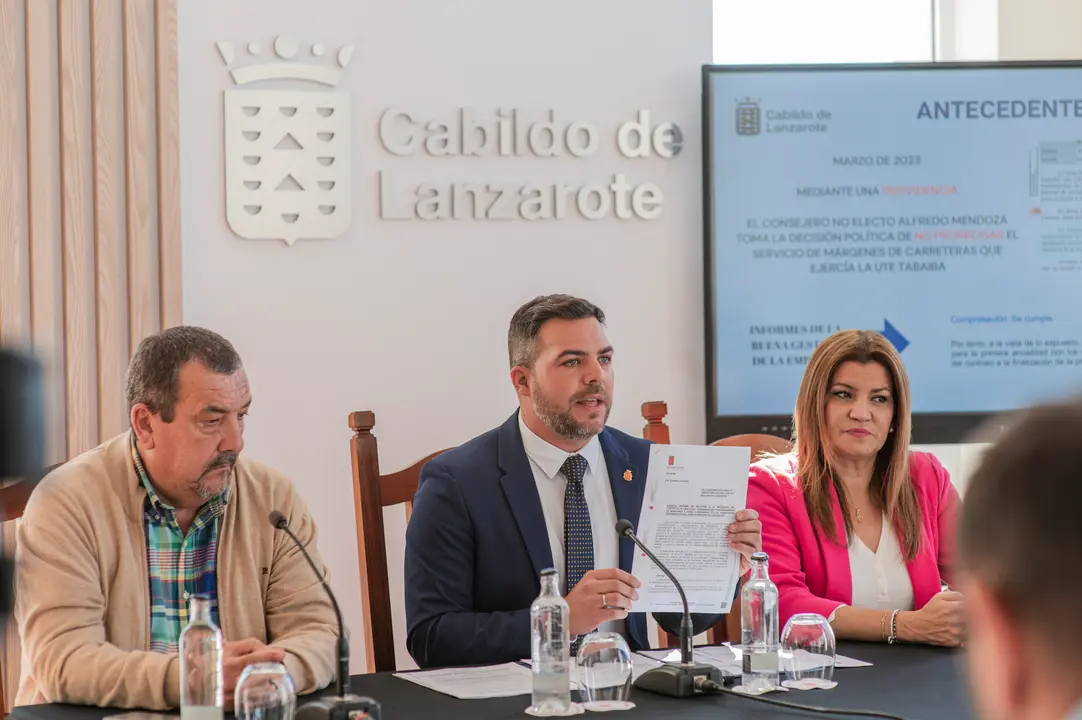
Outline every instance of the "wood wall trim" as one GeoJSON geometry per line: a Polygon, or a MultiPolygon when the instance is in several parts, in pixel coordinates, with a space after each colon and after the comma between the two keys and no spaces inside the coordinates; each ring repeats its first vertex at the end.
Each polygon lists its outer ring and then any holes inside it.
{"type": "Polygon", "coordinates": [[[20,248],[20,220],[17,208],[17,189],[20,162],[15,156],[25,145],[25,137],[21,132],[18,114],[25,106],[25,97],[21,105],[15,97],[19,70],[23,62],[16,56],[19,28],[16,16],[16,3],[11,0],[1,0],[0,5],[0,92],[7,101],[0,103],[0,259],[0,323],[0,343],[17,345],[22,339],[22,312],[20,272],[23,266],[20,248]]]}
{"type": "Polygon", "coordinates": [[[157,0],[155,21],[158,179],[159,258],[161,299],[161,327],[180,325],[182,316],[180,183],[179,154],[179,86],[178,63],[177,10],[176,0],[157,0]]]}
{"type": "Polygon", "coordinates": [[[37,0],[26,3],[25,23],[26,27],[27,147],[27,171],[29,216],[30,308],[33,350],[47,363],[47,421],[49,429],[46,446],[46,464],[52,464],[66,459],[65,394],[62,336],[61,285],[59,254],[59,172],[57,72],[58,62],[57,31],[49,3],[37,0]]]}
{"type": "Polygon", "coordinates": [[[144,60],[147,41],[141,30],[148,25],[153,7],[145,0],[123,0],[124,100],[126,139],[126,181],[127,211],[129,349],[133,353],[141,340],[153,332],[157,323],[151,312],[150,219],[150,169],[149,165],[151,108],[149,69],[144,60]]]}
{"type": "Polygon", "coordinates": [[[96,415],[91,408],[91,377],[90,354],[92,350],[91,307],[94,303],[88,261],[90,256],[87,231],[89,224],[88,189],[84,177],[90,153],[89,75],[87,67],[87,45],[85,31],[89,21],[89,6],[84,2],[68,0],[59,4],[58,21],[60,84],[61,233],[62,239],[64,355],[66,383],[67,457],[73,457],[97,445],[96,415]]]}
{"type": "MultiPolygon", "coordinates": [[[[123,431],[127,424],[125,373],[132,352],[147,335],[182,322],[177,0],[0,0],[0,345],[28,345],[44,363],[46,376],[47,465],[64,461],[123,431]]],[[[10,711],[20,677],[20,646],[16,623],[5,623],[0,644],[0,708],[10,711]]],[[[15,522],[0,523],[0,552],[14,553],[15,522]]]]}
{"type": "Polygon", "coordinates": [[[129,347],[124,283],[120,273],[119,257],[124,247],[121,241],[121,197],[124,187],[124,147],[122,135],[123,62],[120,0],[95,0],[91,5],[90,37],[91,41],[94,179],[94,223],[99,443],[123,430],[126,415],[123,397],[123,382],[129,347]]]}

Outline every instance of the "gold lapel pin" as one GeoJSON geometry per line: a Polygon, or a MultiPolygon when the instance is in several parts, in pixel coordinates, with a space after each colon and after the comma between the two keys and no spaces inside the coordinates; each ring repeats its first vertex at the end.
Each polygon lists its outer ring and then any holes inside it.
{"type": "Polygon", "coordinates": [[[630,469],[626,469],[623,475],[623,479],[628,482],[632,481],[633,478],[632,473],[630,469]]]}

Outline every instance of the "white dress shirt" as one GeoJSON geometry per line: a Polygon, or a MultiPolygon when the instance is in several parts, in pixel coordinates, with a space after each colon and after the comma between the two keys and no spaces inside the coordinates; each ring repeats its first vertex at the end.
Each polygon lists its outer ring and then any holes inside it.
{"type": "MultiPolygon", "coordinates": [[[[567,595],[564,538],[564,501],[567,479],[560,470],[571,454],[552,445],[535,434],[527,426],[519,414],[519,425],[526,454],[529,459],[542,507],[554,566],[559,572],[560,592],[567,595]]],[[[599,440],[595,435],[578,453],[587,461],[588,466],[583,479],[584,494],[589,508],[594,546],[594,569],[619,568],[619,547],[615,527],[617,515],[605,459],[599,440]]],[[[625,621],[615,621],[601,625],[597,630],[624,633],[625,621]]]]}

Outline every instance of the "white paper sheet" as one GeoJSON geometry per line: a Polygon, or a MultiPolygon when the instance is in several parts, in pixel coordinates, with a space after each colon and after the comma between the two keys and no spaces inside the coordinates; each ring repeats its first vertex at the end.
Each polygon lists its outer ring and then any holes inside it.
{"type": "MultiPolygon", "coordinates": [[[[745,447],[652,445],[650,452],[645,494],[636,535],[677,577],[685,591],[691,613],[727,614],[733,600],[739,575],[739,554],[728,546],[728,527],[735,519],[736,511],[745,507],[749,473],[750,449],[745,447]]],[[[632,573],[643,583],[638,592],[640,598],[632,603],[632,612],[682,612],[682,604],[674,585],[641,550],[635,557],[632,573]]]]}
{"type": "MultiPolygon", "coordinates": [[[[696,662],[701,662],[738,675],[742,673],[742,649],[739,645],[702,646],[694,649],[694,658],[696,662]]],[[[648,657],[666,662],[680,662],[679,648],[645,651],[642,654],[648,657]]],[[[823,664],[821,657],[801,650],[797,656],[799,669],[808,670],[823,664]]],[[[871,667],[872,663],[867,662],[842,655],[835,655],[835,669],[848,668],[871,667]]]]}
{"type": "Polygon", "coordinates": [[[459,699],[479,699],[525,695],[532,695],[532,674],[530,668],[517,663],[507,663],[499,665],[476,667],[450,668],[422,671],[395,673],[396,677],[459,699]]]}
{"type": "MultiPolygon", "coordinates": [[[[703,664],[715,667],[722,671],[723,675],[736,676],[741,675],[742,669],[739,661],[727,647],[704,647],[694,649],[694,661],[703,664]]],[[[641,654],[654,659],[670,663],[680,663],[680,649],[676,649],[670,649],[643,651],[641,654]]]]}
{"type": "MultiPolygon", "coordinates": [[[[396,677],[459,699],[479,699],[528,695],[532,694],[532,673],[529,660],[524,660],[522,664],[516,663],[477,667],[453,668],[395,673],[396,677]]],[[[632,653],[632,680],[636,679],[646,671],[661,664],[658,660],[632,653]]],[[[572,689],[580,688],[584,670],[575,665],[571,676],[572,689]]]]}
{"type": "MultiPolygon", "coordinates": [[[[661,665],[662,661],[637,653],[632,653],[632,681],[636,680],[645,672],[661,665]]],[[[581,687],[584,669],[576,664],[573,669],[572,680],[572,687],[581,687]]],[[[530,659],[525,659],[521,662],[529,668],[532,664],[530,659]]]]}
{"type": "MultiPolygon", "coordinates": [[[[815,654],[800,649],[796,654],[798,669],[803,671],[818,667],[823,667],[828,664],[823,655],[815,654]]],[[[847,668],[870,667],[871,663],[835,654],[835,668],[847,668]]],[[[742,649],[740,645],[727,645],[736,658],[738,666],[742,663],[742,649]]]]}

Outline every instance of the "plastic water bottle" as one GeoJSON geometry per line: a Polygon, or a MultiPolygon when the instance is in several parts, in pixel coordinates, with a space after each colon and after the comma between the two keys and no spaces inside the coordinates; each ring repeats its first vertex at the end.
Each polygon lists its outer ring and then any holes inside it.
{"type": "Polygon", "coordinates": [[[570,690],[570,641],[568,624],[569,608],[564,598],[560,595],[557,570],[549,568],[541,572],[541,592],[531,606],[532,711],[542,714],[560,714],[568,711],[571,707],[570,690]]]}
{"type": "Polygon", "coordinates": [[[745,689],[754,692],[776,689],[779,684],[779,641],[778,590],[768,575],[768,555],[759,551],[751,556],[751,573],[742,590],[741,597],[742,647],[742,684],[745,689]]]}
{"type": "Polygon", "coordinates": [[[181,720],[221,720],[223,716],[223,676],[222,635],[220,629],[212,622],[210,598],[205,595],[192,595],[189,599],[189,622],[180,635],[179,644],[181,683],[181,720]]]}

